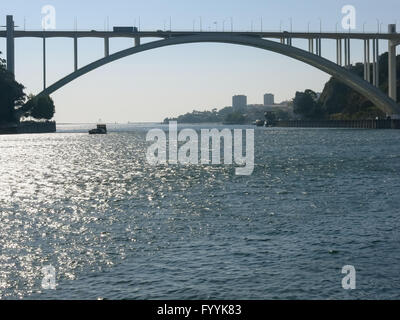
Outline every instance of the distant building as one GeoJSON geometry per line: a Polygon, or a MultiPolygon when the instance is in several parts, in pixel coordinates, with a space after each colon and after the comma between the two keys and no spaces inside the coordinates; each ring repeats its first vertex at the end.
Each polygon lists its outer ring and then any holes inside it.
{"type": "Polygon", "coordinates": [[[274,105],[274,95],[269,93],[265,94],[264,95],[264,104],[265,106],[270,105],[274,105]]]}
{"type": "Polygon", "coordinates": [[[234,111],[242,110],[246,108],[247,104],[247,96],[243,95],[234,95],[232,98],[232,106],[234,111]]]}

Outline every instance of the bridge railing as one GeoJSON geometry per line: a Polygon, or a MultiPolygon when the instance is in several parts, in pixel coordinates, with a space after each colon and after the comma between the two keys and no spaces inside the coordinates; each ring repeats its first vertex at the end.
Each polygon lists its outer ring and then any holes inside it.
{"type": "MultiPolygon", "coordinates": [[[[381,31],[373,30],[352,30],[348,31],[344,30],[326,29],[321,30],[305,29],[298,29],[290,31],[290,30],[283,28],[281,30],[277,29],[258,29],[254,28],[253,30],[249,29],[236,29],[232,30],[229,28],[225,28],[225,30],[212,28],[208,29],[204,28],[201,30],[197,28],[193,29],[185,28],[174,28],[173,30],[165,29],[143,29],[143,28],[138,31],[141,32],[183,32],[187,33],[192,32],[208,32],[243,33],[282,33],[286,32],[290,34],[302,33],[302,34],[306,33],[313,34],[321,33],[330,34],[341,34],[345,35],[352,34],[390,34],[389,32],[380,30],[381,31]]],[[[115,32],[111,29],[105,31],[104,28],[81,28],[78,30],[63,28],[59,28],[46,30],[25,28],[21,27],[15,27],[15,31],[40,32],[44,31],[51,32],[115,32]]],[[[0,31],[5,31],[7,27],[3,26],[0,26],[0,31]]]]}

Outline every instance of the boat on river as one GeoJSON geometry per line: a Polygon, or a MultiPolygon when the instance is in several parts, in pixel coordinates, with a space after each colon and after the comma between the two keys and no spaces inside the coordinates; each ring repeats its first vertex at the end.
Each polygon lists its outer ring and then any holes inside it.
{"type": "Polygon", "coordinates": [[[97,124],[97,127],[94,129],[89,130],[89,134],[107,134],[107,131],[106,124],[97,124]]]}
{"type": "Polygon", "coordinates": [[[264,120],[256,120],[254,124],[259,127],[264,126],[265,122],[264,120]]]}

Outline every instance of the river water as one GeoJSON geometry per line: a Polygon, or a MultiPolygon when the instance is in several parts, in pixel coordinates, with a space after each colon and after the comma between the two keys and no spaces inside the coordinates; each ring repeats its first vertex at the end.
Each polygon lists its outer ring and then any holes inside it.
{"type": "MultiPolygon", "coordinates": [[[[236,176],[233,165],[149,166],[146,161],[146,133],[153,125],[111,125],[109,135],[88,136],[85,125],[59,125],[56,134],[0,136],[0,297],[6,299],[271,299],[399,299],[400,294],[400,130],[255,128],[255,168],[251,176],[236,176]],[[342,268],[346,265],[353,265],[356,271],[356,290],[342,289],[342,268]],[[56,290],[42,289],[42,267],[54,266],[56,290]]],[[[197,129],[205,126],[184,126],[197,129]]]]}

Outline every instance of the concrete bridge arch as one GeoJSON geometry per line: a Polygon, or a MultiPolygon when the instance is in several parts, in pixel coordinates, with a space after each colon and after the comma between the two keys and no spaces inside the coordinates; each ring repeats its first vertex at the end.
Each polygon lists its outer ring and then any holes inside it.
{"type": "Polygon", "coordinates": [[[163,47],[181,44],[198,43],[208,42],[215,43],[225,43],[248,46],[266,50],[284,55],[303,62],[319,69],[329,74],[347,85],[367,98],[381,110],[387,114],[392,115],[400,115],[400,107],[397,103],[378,88],[372,85],[355,74],[333,62],[314,54],[298,48],[273,41],[267,40],[257,37],[241,35],[227,34],[195,34],[191,35],[176,36],[160,40],[139,45],[114,53],[80,68],[51,85],[37,95],[49,95],[70,82],[89,72],[109,63],[131,55],[150,50],[163,47]]]}

